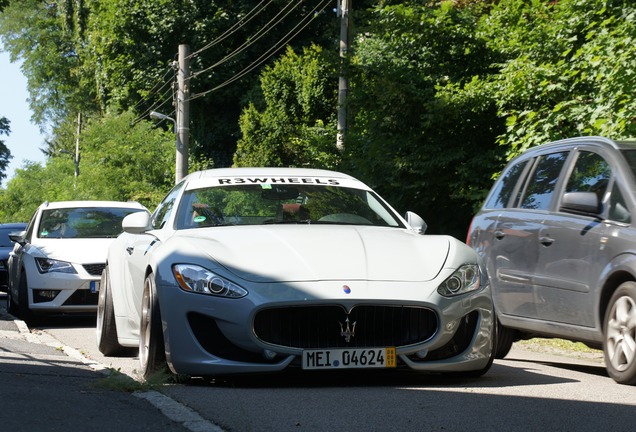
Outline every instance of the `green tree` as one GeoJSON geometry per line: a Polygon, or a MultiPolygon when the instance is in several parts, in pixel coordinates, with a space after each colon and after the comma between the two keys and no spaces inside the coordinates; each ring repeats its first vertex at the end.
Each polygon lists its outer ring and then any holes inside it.
{"type": "MultiPolygon", "coordinates": [[[[4,140],[0,139],[0,178],[0,182],[6,178],[6,170],[8,166],[9,162],[12,157],[10,151],[5,144],[4,140]]],[[[10,135],[10,121],[5,117],[0,117],[0,138],[4,135],[10,135]]]]}
{"type": "Polygon", "coordinates": [[[636,102],[633,97],[636,85],[633,61],[636,51],[636,5],[621,0],[562,0],[555,2],[512,0],[502,0],[484,20],[478,32],[493,50],[500,52],[504,58],[498,66],[500,71],[483,85],[496,97],[499,115],[506,119],[507,131],[497,139],[507,150],[509,158],[529,147],[552,140],[580,135],[602,135],[617,139],[636,137],[636,102]]]}
{"type": "Polygon", "coordinates": [[[448,1],[437,6],[417,5],[411,3],[376,8],[359,33],[355,42],[351,70],[350,125],[343,169],[356,175],[375,188],[400,211],[411,210],[420,214],[427,222],[431,233],[450,233],[463,240],[476,203],[480,202],[491,183],[491,174],[501,166],[501,150],[495,145],[496,137],[504,131],[502,121],[496,117],[496,105],[492,96],[472,82],[480,76],[488,77],[495,71],[490,65],[496,61],[496,54],[476,32],[480,18],[485,9],[481,5],[456,7],[448,1]]]}
{"type": "Polygon", "coordinates": [[[244,110],[240,120],[242,136],[239,140],[234,158],[235,166],[305,166],[319,168],[334,168],[338,157],[335,147],[335,109],[337,74],[334,66],[335,60],[319,46],[315,45],[304,50],[302,55],[298,55],[289,47],[286,52],[273,66],[265,68],[260,77],[262,97],[249,104],[244,110]]]}
{"type": "Polygon", "coordinates": [[[191,51],[191,77],[188,82],[191,94],[191,152],[196,158],[212,159],[217,166],[230,166],[239,134],[238,119],[246,96],[256,84],[258,59],[271,63],[284,44],[278,45],[285,35],[299,33],[290,42],[296,46],[305,46],[312,40],[328,43],[333,19],[323,8],[321,13],[312,13],[318,4],[326,8],[326,3],[318,0],[295,2],[280,0],[262,3],[245,0],[226,2],[214,2],[199,0],[185,3],[160,0],[111,0],[91,3],[91,13],[87,27],[87,38],[91,41],[85,50],[87,76],[94,76],[102,106],[114,105],[124,109],[133,108],[143,117],[152,109],[168,114],[174,112],[172,83],[177,70],[173,65],[180,44],[189,44],[191,51]],[[303,17],[316,18],[311,21],[302,21],[303,17]],[[296,26],[300,23],[307,24],[306,28],[296,26]]]}
{"type": "MultiPolygon", "coordinates": [[[[56,152],[50,157],[45,166],[34,163],[27,164],[24,168],[16,170],[15,176],[8,184],[6,190],[0,192],[0,221],[27,220],[39,205],[45,201],[80,200],[103,200],[138,201],[151,210],[175,183],[175,146],[174,135],[157,128],[149,120],[133,124],[134,113],[128,112],[118,116],[107,116],[102,119],[89,121],[85,126],[80,137],[80,175],[76,178],[73,156],[67,149],[67,154],[56,152]]],[[[60,149],[70,146],[57,143],[60,149]]]]}
{"type": "Polygon", "coordinates": [[[29,104],[33,114],[33,120],[42,128],[59,124],[71,113],[96,111],[95,97],[95,88],[93,82],[83,69],[83,59],[80,55],[83,42],[75,26],[69,28],[68,23],[75,21],[67,19],[67,13],[78,15],[64,6],[71,2],[62,1],[44,2],[36,0],[10,0],[0,15],[0,32],[5,50],[10,53],[12,62],[19,58],[23,60],[22,70],[27,79],[27,87],[30,95],[29,104]]]}
{"type": "Polygon", "coordinates": [[[73,190],[72,177],[63,174],[63,167],[56,163],[49,163],[45,169],[40,163],[28,162],[23,168],[17,169],[13,178],[9,182],[5,190],[0,191],[0,220],[4,222],[28,222],[36,208],[42,203],[48,200],[53,201],[67,189],[73,190]]]}
{"type": "Polygon", "coordinates": [[[132,124],[135,116],[131,111],[120,115],[114,116],[108,115],[102,119],[89,121],[81,136],[81,151],[80,174],[77,179],[76,196],[86,199],[98,199],[131,200],[138,201],[150,208],[154,207],[175,183],[175,141],[174,134],[156,128],[151,121],[143,121],[132,124]]]}

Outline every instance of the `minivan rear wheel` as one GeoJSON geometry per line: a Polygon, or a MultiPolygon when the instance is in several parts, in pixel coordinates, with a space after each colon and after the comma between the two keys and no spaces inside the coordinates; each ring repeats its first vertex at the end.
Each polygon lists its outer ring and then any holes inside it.
{"type": "Polygon", "coordinates": [[[603,348],[607,372],[612,379],[621,384],[636,385],[636,282],[624,282],[613,294],[608,305],[604,320],[604,331],[603,348]]]}

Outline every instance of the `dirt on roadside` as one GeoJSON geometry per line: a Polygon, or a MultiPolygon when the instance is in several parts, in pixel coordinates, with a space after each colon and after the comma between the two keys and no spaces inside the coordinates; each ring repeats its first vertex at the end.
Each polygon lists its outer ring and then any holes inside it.
{"type": "Polygon", "coordinates": [[[554,339],[535,338],[527,340],[523,340],[515,342],[515,348],[528,351],[537,352],[560,356],[597,362],[601,364],[604,363],[604,356],[602,351],[590,348],[583,344],[578,342],[577,343],[559,339],[554,339]]]}

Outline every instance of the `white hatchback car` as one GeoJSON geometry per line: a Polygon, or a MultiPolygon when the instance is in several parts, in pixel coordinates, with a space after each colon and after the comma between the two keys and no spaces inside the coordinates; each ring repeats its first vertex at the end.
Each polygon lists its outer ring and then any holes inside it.
{"type": "Polygon", "coordinates": [[[97,307],[99,283],[106,260],[107,251],[111,243],[122,231],[121,223],[124,217],[135,212],[146,212],[145,207],[136,202],[98,201],[67,201],[63,202],[44,202],[35,212],[25,231],[17,235],[10,235],[16,245],[9,257],[7,266],[9,272],[7,310],[28,322],[36,315],[44,313],[95,312],[97,307]]]}

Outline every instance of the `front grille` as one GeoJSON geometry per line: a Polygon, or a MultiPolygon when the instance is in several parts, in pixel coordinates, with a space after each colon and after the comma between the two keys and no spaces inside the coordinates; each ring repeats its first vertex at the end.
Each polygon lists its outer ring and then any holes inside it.
{"type": "Polygon", "coordinates": [[[98,305],[98,293],[91,293],[90,290],[83,289],[79,289],[74,292],[64,303],[65,306],[78,305],[98,305]]]}
{"type": "Polygon", "coordinates": [[[430,339],[437,332],[438,324],[436,313],[429,309],[416,307],[363,305],[354,307],[348,315],[342,306],[331,305],[327,306],[311,306],[265,309],[257,313],[254,323],[254,332],[259,339],[270,344],[301,349],[372,347],[398,347],[416,344],[430,339]],[[353,334],[348,342],[341,332],[347,329],[346,318],[349,319],[349,329],[353,334]]]}
{"type": "Polygon", "coordinates": [[[83,267],[90,275],[95,276],[101,276],[103,271],[105,267],[105,263],[97,263],[95,264],[84,264],[83,267]]]}

